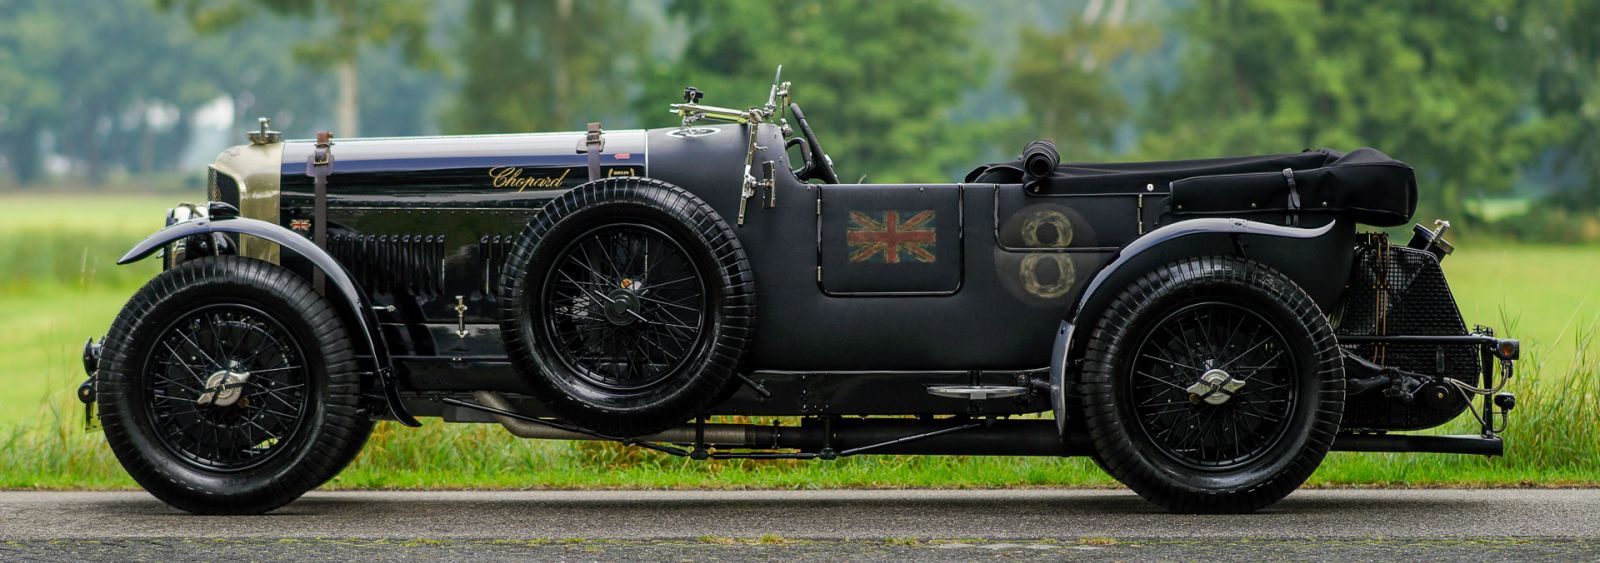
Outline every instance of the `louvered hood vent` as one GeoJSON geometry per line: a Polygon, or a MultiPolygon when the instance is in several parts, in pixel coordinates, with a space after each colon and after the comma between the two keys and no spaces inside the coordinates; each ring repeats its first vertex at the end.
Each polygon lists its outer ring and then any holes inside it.
{"type": "Polygon", "coordinates": [[[442,293],[445,253],[445,237],[441,235],[401,234],[339,234],[329,234],[328,250],[356,279],[369,293],[395,295],[408,293],[420,298],[435,297],[442,293]]]}

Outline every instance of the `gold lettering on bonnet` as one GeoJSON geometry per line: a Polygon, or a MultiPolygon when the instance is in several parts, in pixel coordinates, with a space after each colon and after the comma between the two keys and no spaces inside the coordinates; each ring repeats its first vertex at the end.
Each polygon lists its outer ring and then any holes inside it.
{"type": "Polygon", "coordinates": [[[559,188],[563,186],[566,178],[571,173],[571,168],[563,168],[558,176],[546,177],[523,177],[524,168],[511,166],[497,167],[487,170],[494,188],[515,188],[519,193],[529,188],[542,189],[559,188]]]}

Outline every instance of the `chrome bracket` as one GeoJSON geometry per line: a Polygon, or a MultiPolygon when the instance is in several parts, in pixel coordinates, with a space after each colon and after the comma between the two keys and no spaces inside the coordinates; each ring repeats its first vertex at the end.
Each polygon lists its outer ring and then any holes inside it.
{"type": "Polygon", "coordinates": [[[465,318],[465,314],[467,307],[464,302],[464,295],[456,295],[457,304],[453,306],[458,318],[458,327],[456,333],[458,337],[463,338],[467,337],[469,333],[466,327],[465,318]]]}
{"type": "MultiPolygon", "coordinates": [[[[752,173],[756,153],[767,149],[757,143],[757,132],[761,123],[777,123],[786,134],[788,127],[784,114],[791,97],[791,83],[781,81],[781,64],[777,70],[767,101],[762,106],[741,110],[699,104],[704,93],[692,87],[685,90],[684,103],[669,104],[670,111],[681,118],[680,131],[686,131],[691,124],[706,119],[746,125],[748,130],[747,153],[742,184],[737,225],[742,226],[745,221],[748,199],[755,196],[757,188],[773,189],[773,172],[769,171],[765,180],[759,180],[752,173]]],[[[775,194],[769,191],[768,200],[764,207],[775,208],[775,194]]]]}
{"type": "Polygon", "coordinates": [[[759,181],[758,185],[766,190],[766,201],[765,208],[772,209],[776,207],[776,165],[775,161],[768,160],[763,163],[763,171],[765,179],[759,181]]]}

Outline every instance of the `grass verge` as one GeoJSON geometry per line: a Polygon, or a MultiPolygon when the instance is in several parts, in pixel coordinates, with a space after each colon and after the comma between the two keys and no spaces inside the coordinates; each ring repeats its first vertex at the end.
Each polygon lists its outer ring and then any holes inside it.
{"type": "MultiPolygon", "coordinates": [[[[83,432],[81,408],[69,393],[83,377],[76,353],[84,337],[102,334],[126,298],[156,271],[154,263],[112,268],[115,257],[157,226],[168,198],[125,197],[88,202],[0,198],[0,353],[0,489],[117,489],[134,487],[98,434],[83,432]]],[[[1506,436],[1509,456],[1493,459],[1427,454],[1331,454],[1309,485],[1325,487],[1363,486],[1600,486],[1600,354],[1594,343],[1600,328],[1600,306],[1594,294],[1600,274],[1600,251],[1593,247],[1501,246],[1463,249],[1444,264],[1468,321],[1499,325],[1502,334],[1523,338],[1525,359],[1511,388],[1520,398],[1506,436]]],[[[1117,487],[1087,459],[992,457],[864,457],[825,462],[739,460],[697,462],[603,444],[523,441],[488,425],[448,425],[429,420],[422,430],[382,423],[361,457],[327,487],[372,489],[671,488],[868,488],[1117,487]]],[[[1465,416],[1440,432],[1472,432],[1472,421],[1465,416]]]]}

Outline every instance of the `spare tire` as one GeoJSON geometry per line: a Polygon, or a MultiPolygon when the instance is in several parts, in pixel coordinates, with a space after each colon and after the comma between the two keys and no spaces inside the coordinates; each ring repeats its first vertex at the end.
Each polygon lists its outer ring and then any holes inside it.
{"type": "Polygon", "coordinates": [[[659,431],[689,419],[724,395],[748,346],[754,325],[755,303],[752,269],[733,229],[705,201],[672,184],[645,178],[618,178],[585,184],[549,202],[517,240],[508,258],[501,283],[500,322],[508,357],[539,400],[561,418],[588,429],[615,436],[635,436],[659,431]]]}

